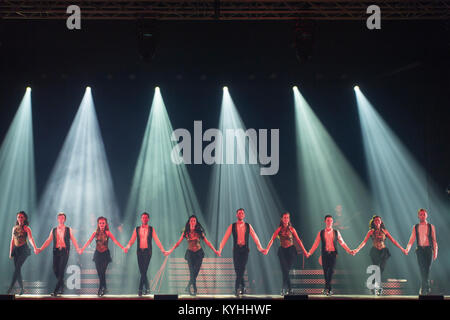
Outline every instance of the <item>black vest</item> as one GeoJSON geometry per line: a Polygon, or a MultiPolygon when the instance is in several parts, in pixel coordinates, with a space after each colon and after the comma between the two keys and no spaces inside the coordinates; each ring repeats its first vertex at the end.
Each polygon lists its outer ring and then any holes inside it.
{"type": "MultiPolygon", "coordinates": [[[[433,247],[432,229],[431,224],[429,223],[427,223],[428,229],[428,237],[430,246],[433,247]]],[[[418,230],[419,224],[416,224],[415,227],[416,238],[417,242],[417,246],[419,246],[419,232],[418,230]]]]}
{"type": "MultiPolygon", "coordinates": [[[[238,247],[237,242],[237,223],[233,223],[232,226],[232,231],[234,243],[233,245],[233,249],[238,247]]],[[[249,233],[250,227],[248,223],[245,223],[246,228],[245,235],[245,243],[244,248],[245,246],[248,250],[248,245],[249,233]]]]}
{"type": "MultiPolygon", "coordinates": [[[[148,249],[151,251],[152,249],[152,232],[153,230],[151,226],[150,227],[149,225],[148,230],[149,228],[147,238],[148,249]]],[[[140,238],[139,231],[141,227],[139,226],[134,230],[136,230],[137,242],[137,251],[139,251],[140,247],[140,238]]]]}
{"type": "MultiPolygon", "coordinates": [[[[325,229],[321,230],[320,234],[322,249],[322,253],[325,253],[326,251],[326,244],[324,235],[325,229]]],[[[334,244],[335,251],[337,254],[337,241],[338,235],[337,230],[334,229],[333,231],[334,233],[333,246],[334,244]]]]}
{"type": "MultiPolygon", "coordinates": [[[[69,252],[70,248],[70,228],[66,226],[65,229],[64,241],[65,243],[66,248],[69,252]]],[[[55,250],[56,248],[56,244],[57,236],[56,231],[57,233],[57,228],[54,228],[52,232],[53,232],[53,246],[55,250]]]]}

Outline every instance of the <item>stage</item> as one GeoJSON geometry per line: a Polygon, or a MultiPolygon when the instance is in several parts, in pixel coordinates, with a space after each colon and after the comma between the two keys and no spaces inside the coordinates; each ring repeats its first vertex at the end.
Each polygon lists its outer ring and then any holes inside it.
{"type": "Polygon", "coordinates": [[[263,300],[267,301],[274,300],[276,301],[281,300],[351,300],[380,301],[384,300],[388,301],[397,300],[407,301],[420,300],[450,300],[450,296],[434,295],[423,296],[415,295],[388,295],[384,296],[364,295],[334,295],[330,296],[322,295],[293,295],[289,296],[273,295],[245,295],[237,297],[234,295],[199,295],[195,296],[187,295],[147,295],[139,297],[138,295],[106,295],[102,297],[95,295],[70,295],[70,294],[54,297],[48,294],[49,295],[15,295],[14,300],[24,300],[22,301],[33,300],[37,301],[42,300],[62,300],[66,301],[75,300],[114,300],[119,301],[142,300],[155,300],[159,301],[164,300],[184,300],[188,301],[197,300],[221,301],[222,300],[263,300]]]}

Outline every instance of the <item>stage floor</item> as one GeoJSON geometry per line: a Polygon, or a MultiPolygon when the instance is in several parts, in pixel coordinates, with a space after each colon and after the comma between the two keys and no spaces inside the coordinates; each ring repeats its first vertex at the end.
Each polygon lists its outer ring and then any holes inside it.
{"type": "MultiPolygon", "coordinates": [[[[450,296],[423,296],[421,297],[417,295],[388,295],[384,296],[362,295],[336,295],[331,296],[321,295],[295,296],[290,296],[286,299],[319,300],[418,300],[422,298],[429,299],[437,298],[446,300],[450,300],[450,296]]],[[[70,295],[68,294],[57,297],[53,297],[49,295],[16,295],[14,300],[125,300],[155,300],[155,295],[148,295],[140,297],[136,295],[106,295],[102,297],[95,295],[70,295]]],[[[284,300],[285,298],[280,295],[245,295],[238,297],[234,295],[196,295],[198,296],[182,295],[158,295],[156,300],[237,300],[284,300]]]]}

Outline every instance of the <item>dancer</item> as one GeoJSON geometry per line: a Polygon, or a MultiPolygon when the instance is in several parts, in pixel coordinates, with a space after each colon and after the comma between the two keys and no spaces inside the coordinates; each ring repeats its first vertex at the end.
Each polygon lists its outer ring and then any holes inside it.
{"type": "Polygon", "coordinates": [[[47,239],[44,243],[41,248],[38,249],[38,253],[42,252],[53,240],[53,270],[55,275],[57,279],[57,283],[53,293],[50,295],[57,296],[64,293],[64,276],[69,256],[70,250],[70,239],[74,245],[77,252],[80,253],[80,249],[76,240],[70,227],[65,226],[66,214],[62,212],[57,214],[58,226],[52,229],[47,239]]]}
{"type": "MultiPolygon", "coordinates": [[[[356,255],[365,245],[370,237],[372,237],[373,246],[372,247],[370,253],[371,260],[373,265],[378,265],[380,268],[380,272],[382,276],[387,261],[391,255],[389,250],[385,244],[386,236],[405,254],[407,254],[406,250],[394,239],[385,227],[381,217],[374,215],[369,223],[369,230],[367,233],[365,238],[358,247],[354,250],[356,255]]],[[[382,289],[380,283],[375,283],[376,288],[372,291],[377,295],[382,295],[382,289]]]]}
{"type": "Polygon", "coordinates": [[[249,253],[249,247],[248,236],[251,235],[259,251],[267,255],[267,250],[262,248],[260,241],[253,228],[249,223],[244,222],[245,214],[245,209],[239,208],[236,213],[237,221],[229,226],[220,244],[219,253],[220,256],[223,248],[231,234],[233,234],[233,261],[236,274],[235,291],[236,296],[244,294],[246,291],[244,280],[244,275],[249,253]]]}
{"type": "Polygon", "coordinates": [[[150,293],[150,289],[148,280],[147,276],[147,272],[150,261],[152,254],[152,238],[163,254],[167,255],[167,253],[164,249],[158,237],[154,228],[148,225],[149,221],[149,214],[145,212],[141,214],[141,226],[137,226],[134,230],[131,238],[128,244],[125,248],[125,252],[127,252],[137,239],[137,258],[140,274],[140,279],[138,293],[139,296],[145,295],[150,293]]]}
{"type": "Polygon", "coordinates": [[[86,247],[89,246],[95,236],[96,242],[96,249],[93,257],[98,275],[99,279],[99,283],[98,296],[103,296],[107,292],[106,281],[106,272],[108,264],[112,261],[110,253],[108,246],[108,242],[109,238],[118,246],[125,252],[125,248],[118,242],[114,236],[109,230],[109,226],[106,218],[102,216],[97,219],[97,229],[93,233],[90,238],[85,244],[79,253],[82,254],[86,247]]]}
{"type": "Polygon", "coordinates": [[[288,295],[292,293],[291,283],[289,277],[289,272],[292,267],[295,258],[297,254],[296,249],[294,245],[294,238],[300,247],[305,257],[307,254],[302,242],[299,237],[296,231],[292,226],[290,220],[290,213],[287,212],[282,214],[279,227],[275,231],[265,250],[268,252],[270,249],[276,237],[279,236],[280,240],[280,246],[278,250],[278,255],[282,271],[282,286],[281,295],[288,295]]]}
{"type": "Polygon", "coordinates": [[[184,238],[188,241],[188,248],[185,254],[185,260],[187,260],[190,274],[190,279],[185,291],[191,293],[189,294],[195,296],[197,292],[196,280],[201,267],[204,256],[204,252],[201,246],[200,242],[201,238],[218,256],[219,253],[214,247],[207,239],[205,235],[204,229],[198,221],[196,215],[191,215],[186,223],[184,230],[180,238],[174,246],[168,251],[168,256],[180,245],[184,238]],[[192,291],[190,290],[192,285],[192,291]]]}
{"type": "Polygon", "coordinates": [[[417,239],[417,243],[416,254],[421,276],[421,287],[419,293],[421,295],[428,295],[431,291],[428,279],[432,261],[437,259],[438,251],[438,246],[436,236],[435,226],[427,222],[428,212],[424,209],[419,209],[418,213],[419,223],[413,226],[411,236],[405,251],[407,255],[416,239],[417,239]]]}
{"type": "Polygon", "coordinates": [[[321,252],[322,260],[322,264],[325,281],[325,288],[322,293],[329,296],[333,294],[331,284],[337,257],[337,241],[345,250],[348,254],[354,255],[355,251],[349,249],[338,230],[333,229],[333,217],[330,215],[325,215],[324,221],[326,226],[323,230],[319,231],[317,235],[314,243],[310,250],[307,254],[307,258],[311,256],[317,248],[320,241],[322,245],[321,252]]]}
{"type": "Polygon", "coordinates": [[[14,256],[14,266],[15,268],[10,286],[7,292],[8,294],[12,293],[16,280],[20,287],[20,291],[19,295],[22,295],[24,291],[22,277],[21,273],[21,269],[25,261],[30,254],[30,249],[27,244],[27,237],[34,250],[34,253],[37,254],[38,252],[33,238],[31,229],[29,226],[28,215],[23,211],[21,211],[16,214],[16,223],[12,230],[11,242],[10,246],[9,257],[11,260],[14,256]]]}

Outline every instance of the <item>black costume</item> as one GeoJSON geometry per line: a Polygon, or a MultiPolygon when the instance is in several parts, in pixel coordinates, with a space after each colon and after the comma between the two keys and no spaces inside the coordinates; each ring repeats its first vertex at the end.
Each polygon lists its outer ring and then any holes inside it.
{"type": "Polygon", "coordinates": [[[149,283],[147,276],[148,267],[151,259],[152,253],[152,235],[153,229],[150,225],[148,228],[147,240],[147,244],[148,248],[142,249],[140,247],[140,236],[139,232],[141,227],[139,226],[134,230],[136,231],[137,245],[137,258],[140,274],[139,289],[139,293],[142,293],[144,286],[148,292],[150,290],[149,283]]]}
{"type": "Polygon", "coordinates": [[[106,272],[108,264],[112,261],[109,249],[108,248],[108,242],[109,238],[105,232],[100,231],[96,233],[96,249],[93,258],[94,263],[95,261],[96,268],[99,278],[99,294],[103,294],[106,289],[107,289],[106,284],[106,272]]]}
{"type": "Polygon", "coordinates": [[[248,262],[249,250],[248,242],[250,230],[250,225],[247,223],[245,223],[246,230],[245,231],[245,245],[237,245],[237,223],[233,223],[232,227],[233,241],[234,241],[233,246],[233,258],[234,268],[236,273],[235,290],[237,291],[240,289],[244,290],[245,286],[244,279],[245,270],[247,262],[248,262]]]}
{"type": "Polygon", "coordinates": [[[16,281],[18,281],[22,293],[23,291],[23,284],[21,272],[21,269],[27,257],[31,255],[31,251],[27,244],[26,240],[28,235],[22,227],[16,226],[14,230],[14,237],[20,241],[25,243],[20,246],[14,246],[13,251],[12,249],[11,255],[14,259],[14,267],[15,267],[12,280],[9,288],[8,292],[12,291],[12,287],[13,288],[16,281]]]}
{"type": "Polygon", "coordinates": [[[57,279],[57,283],[54,292],[54,294],[58,293],[62,293],[64,290],[64,276],[69,256],[70,250],[70,228],[65,226],[64,240],[65,248],[56,248],[57,238],[57,228],[52,229],[53,235],[53,270],[55,275],[57,279]]]}
{"type": "Polygon", "coordinates": [[[322,259],[322,264],[325,281],[325,289],[331,291],[331,284],[335,266],[336,265],[337,249],[337,244],[338,234],[337,230],[333,230],[334,234],[333,243],[335,251],[326,251],[325,230],[326,229],[320,230],[320,235],[322,247],[321,253],[322,259]]]}

